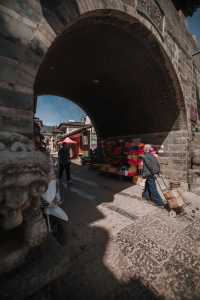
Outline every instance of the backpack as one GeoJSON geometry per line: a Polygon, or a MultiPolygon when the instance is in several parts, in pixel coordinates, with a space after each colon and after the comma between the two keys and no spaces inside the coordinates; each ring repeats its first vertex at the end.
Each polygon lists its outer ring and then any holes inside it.
{"type": "Polygon", "coordinates": [[[152,155],[148,153],[148,154],[145,155],[144,159],[144,163],[147,168],[152,175],[155,175],[160,173],[160,165],[157,159],[158,158],[156,158],[152,155]]]}

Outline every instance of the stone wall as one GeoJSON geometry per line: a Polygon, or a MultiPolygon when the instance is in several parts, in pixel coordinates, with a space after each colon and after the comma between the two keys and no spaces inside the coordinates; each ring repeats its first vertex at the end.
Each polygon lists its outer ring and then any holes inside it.
{"type": "Polygon", "coordinates": [[[35,78],[39,65],[44,54],[47,50],[55,36],[54,33],[44,20],[39,1],[15,1],[1,1],[0,8],[0,41],[1,45],[0,56],[1,63],[0,80],[0,97],[1,109],[0,118],[1,130],[7,130],[22,133],[31,136],[33,131],[33,112],[34,108],[33,93],[33,87],[35,78]]]}
{"type": "MultiPolygon", "coordinates": [[[[0,158],[0,179],[4,180],[4,171],[10,168],[13,178],[17,179],[17,165],[24,154],[28,165],[31,165],[33,169],[29,170],[30,176],[30,181],[25,188],[29,189],[35,181],[34,172],[43,168],[43,158],[38,156],[38,160],[34,161],[35,152],[27,148],[22,144],[32,144],[33,126],[33,115],[35,110],[36,98],[34,87],[36,76],[45,55],[58,36],[63,33],[67,26],[86,16],[103,12],[105,17],[111,19],[113,12],[119,14],[120,24],[126,27],[127,23],[124,18],[120,19],[120,13],[129,20],[130,24],[138,23],[143,25],[138,27],[138,35],[145,33],[146,49],[155,49],[154,59],[159,63],[158,48],[165,58],[166,73],[169,79],[168,85],[176,95],[176,100],[180,110],[180,115],[170,132],[159,132],[159,127],[157,133],[145,134],[141,136],[148,142],[159,145],[164,144],[164,152],[161,158],[162,170],[169,177],[180,180],[187,181],[188,171],[191,160],[188,151],[189,143],[192,138],[191,131],[191,111],[193,122],[198,120],[196,99],[197,95],[195,87],[199,90],[199,75],[200,65],[199,58],[192,59],[192,53],[197,47],[196,42],[187,31],[183,15],[177,13],[171,1],[119,0],[58,0],[54,1],[40,0],[1,0],[0,7],[0,125],[0,151],[4,151],[0,158]],[[12,164],[8,159],[10,154],[12,158],[12,164]],[[139,28],[145,28],[145,31],[141,32],[139,28]]],[[[0,191],[0,203],[5,192],[1,184],[0,191]]],[[[47,169],[41,176],[42,183],[47,173],[47,169]]],[[[20,202],[15,194],[15,204],[20,202]]],[[[6,205],[2,204],[1,211],[5,209],[6,205]]],[[[9,183],[11,186],[15,185],[14,181],[9,183]]],[[[32,240],[30,247],[35,244],[32,240]]],[[[37,196],[42,192],[38,190],[37,196]]],[[[12,193],[8,196],[12,199],[12,193]]],[[[34,190],[31,195],[34,197],[34,190]]],[[[33,239],[37,240],[37,235],[33,239]]]]}

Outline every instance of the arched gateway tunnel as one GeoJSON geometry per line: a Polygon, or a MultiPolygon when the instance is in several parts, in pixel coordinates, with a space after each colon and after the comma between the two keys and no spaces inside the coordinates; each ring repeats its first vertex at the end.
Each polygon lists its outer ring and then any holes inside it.
{"type": "Polygon", "coordinates": [[[161,43],[141,21],[124,13],[113,10],[99,10],[85,15],[64,30],[64,32],[56,38],[43,60],[36,78],[35,87],[35,95],[49,94],[63,96],[79,104],[90,116],[100,137],[107,138],[121,136],[131,136],[140,137],[143,141],[152,143],[158,146],[165,145],[166,156],[173,156],[175,148],[173,141],[167,140],[169,133],[176,138],[185,135],[185,139],[179,140],[176,149],[183,157],[180,163],[176,164],[176,160],[171,159],[171,164],[166,166],[164,170],[171,178],[187,181],[187,122],[184,98],[176,72],[161,43]]]}
{"type": "Polygon", "coordinates": [[[70,26],[54,41],[41,65],[36,79],[35,90],[36,95],[47,94],[60,95],[73,100],[81,106],[91,117],[98,133],[102,138],[138,134],[163,132],[167,133],[173,130],[186,129],[185,103],[175,71],[170,61],[159,42],[147,28],[136,19],[115,11],[100,10],[100,12],[91,13],[85,16],[70,26]]]}
{"type": "MultiPolygon", "coordinates": [[[[70,245],[74,251],[71,264],[67,262],[68,248],[60,249],[47,238],[46,226],[38,206],[41,193],[45,190],[47,183],[48,165],[45,155],[34,150],[32,146],[33,128],[33,117],[37,102],[37,95],[53,95],[62,96],[76,102],[90,117],[100,138],[104,138],[130,136],[155,145],[165,147],[160,157],[162,173],[172,181],[179,180],[185,189],[189,188],[198,193],[199,187],[198,133],[194,136],[191,129],[198,128],[198,104],[197,99],[199,94],[200,62],[198,57],[191,58],[198,45],[185,26],[185,17],[192,14],[198,5],[198,1],[191,1],[191,5],[186,5],[186,1],[154,1],[104,0],[8,1],[2,0],[0,4],[0,59],[1,63],[0,78],[0,193],[1,258],[0,265],[0,296],[22,299],[42,288],[64,272],[68,279],[68,284],[62,279],[60,285],[70,299],[105,299],[109,298],[114,299],[156,299],[157,295],[169,299],[199,299],[200,291],[198,280],[199,276],[199,216],[192,220],[186,219],[170,220],[167,213],[140,201],[129,194],[129,199],[121,201],[127,205],[129,211],[120,206],[122,194],[119,187],[111,192],[113,204],[101,204],[96,200],[95,205],[82,207],[82,196],[76,199],[79,204],[76,208],[84,211],[81,225],[84,229],[78,233],[78,227],[70,245]],[[31,249],[45,243],[48,255],[44,256],[42,250],[31,266],[29,258],[31,249]],[[50,254],[60,253],[51,266],[49,259],[50,254]],[[42,273],[37,281],[38,269],[42,273]],[[77,289],[77,284],[82,287],[80,293],[77,289]],[[3,273],[10,273],[3,279],[3,273]],[[79,248],[87,255],[81,254],[79,248]],[[99,284],[101,291],[96,288],[99,284]],[[20,237],[15,243],[16,237],[20,237]]],[[[103,187],[93,182],[92,186],[103,192],[103,187]]],[[[53,285],[52,296],[59,288],[53,285]]]]}

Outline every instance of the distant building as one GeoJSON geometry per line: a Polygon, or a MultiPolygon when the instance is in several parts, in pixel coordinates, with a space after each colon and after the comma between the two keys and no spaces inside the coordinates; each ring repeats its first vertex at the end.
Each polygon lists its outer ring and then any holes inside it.
{"type": "Polygon", "coordinates": [[[87,116],[80,121],[82,122],[71,122],[61,123],[57,128],[60,132],[64,133],[56,137],[60,140],[61,140],[65,138],[65,137],[69,137],[73,140],[76,141],[76,145],[72,145],[73,155],[74,159],[75,158],[81,155],[88,155],[90,149],[95,149],[97,146],[97,138],[95,130],[88,116],[87,116]]]}
{"type": "Polygon", "coordinates": [[[59,124],[57,128],[55,129],[57,129],[64,134],[68,134],[76,130],[82,128],[85,124],[83,120],[83,122],[69,121],[70,122],[66,122],[59,124]]]}
{"type": "Polygon", "coordinates": [[[59,149],[59,145],[58,142],[63,140],[64,138],[69,137],[77,143],[71,146],[72,152],[72,158],[76,158],[81,155],[88,155],[90,149],[95,149],[97,146],[97,138],[95,130],[89,118],[87,116],[79,122],[70,120],[69,122],[64,122],[60,124],[56,127],[43,125],[43,122],[38,118],[34,118],[35,127],[37,132],[38,138],[38,143],[42,141],[43,144],[48,150],[52,156],[56,157],[59,149]]]}

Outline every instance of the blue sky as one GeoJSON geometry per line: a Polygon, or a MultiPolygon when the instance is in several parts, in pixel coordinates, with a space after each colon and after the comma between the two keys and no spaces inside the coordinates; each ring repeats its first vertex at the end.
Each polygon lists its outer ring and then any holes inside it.
{"type": "Polygon", "coordinates": [[[195,35],[196,35],[197,38],[199,42],[199,46],[200,44],[200,9],[198,9],[192,17],[188,17],[187,19],[188,23],[188,27],[189,31],[190,31],[195,35]]]}
{"type": "MultiPolygon", "coordinates": [[[[84,112],[76,105],[70,101],[66,99],[60,97],[54,96],[40,96],[39,98],[38,96],[38,101],[36,115],[38,117],[42,120],[45,125],[57,125],[62,122],[70,120],[80,121],[83,116],[84,116],[84,112]]],[[[199,41],[199,46],[200,44],[200,9],[198,9],[195,14],[191,17],[187,17],[188,30],[192,32],[196,36],[199,41]]]]}
{"type": "Polygon", "coordinates": [[[80,121],[83,116],[85,115],[83,111],[76,105],[70,101],[65,99],[65,98],[54,96],[39,96],[37,100],[37,107],[36,116],[40,118],[46,126],[47,125],[57,125],[65,121],[72,120],[76,121],[80,121]]]}

